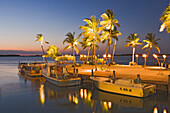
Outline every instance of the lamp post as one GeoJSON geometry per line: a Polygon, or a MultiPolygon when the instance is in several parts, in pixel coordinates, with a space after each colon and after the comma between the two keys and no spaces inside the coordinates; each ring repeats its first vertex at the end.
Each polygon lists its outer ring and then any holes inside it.
{"type": "Polygon", "coordinates": [[[109,59],[109,64],[108,64],[110,67],[110,62],[111,54],[108,54],[107,56],[109,59]]]}
{"type": "Polygon", "coordinates": [[[139,55],[137,54],[135,56],[136,58],[136,62],[138,66],[138,59],[139,55]]]}
{"type": "Polygon", "coordinates": [[[153,53],[153,57],[158,61],[158,65],[160,66],[160,61],[159,63],[158,55],[154,54],[153,53]]]}
{"type": "Polygon", "coordinates": [[[158,62],[160,69],[160,70],[159,74],[163,75],[163,70],[162,69],[164,64],[167,57],[166,55],[162,55],[163,59],[158,59],[158,55],[154,54],[153,55],[153,56],[158,62]],[[163,60],[162,64],[161,62],[160,64],[160,60],[163,60]],[[161,72],[162,72],[162,73],[161,74],[161,72]]]}
{"type": "Polygon", "coordinates": [[[166,55],[162,55],[163,59],[164,57],[163,64],[164,64],[167,56],[166,55]]]}
{"type": "Polygon", "coordinates": [[[106,59],[106,62],[107,62],[106,56],[107,57],[106,53],[105,55],[104,53],[103,58],[106,59]]]}
{"type": "Polygon", "coordinates": [[[105,54],[104,53],[103,58],[106,59],[107,64],[110,65],[107,60],[108,57],[110,61],[111,55],[112,54],[105,54]]]}
{"type": "Polygon", "coordinates": [[[144,63],[144,67],[146,67],[146,61],[147,55],[146,54],[142,54],[143,59],[144,57],[145,62],[144,63]]]}
{"type": "MultiPolygon", "coordinates": [[[[87,61],[86,60],[87,56],[83,54],[81,54],[80,57],[80,59],[87,61]]],[[[83,62],[84,65],[84,61],[83,62]]]]}
{"type": "Polygon", "coordinates": [[[42,55],[43,61],[44,62],[45,55],[42,55]]]}

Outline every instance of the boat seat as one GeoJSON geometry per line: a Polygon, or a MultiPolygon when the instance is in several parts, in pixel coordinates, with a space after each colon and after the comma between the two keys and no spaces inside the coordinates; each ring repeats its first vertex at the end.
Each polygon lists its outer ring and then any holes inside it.
{"type": "Polygon", "coordinates": [[[141,84],[134,84],[134,87],[139,88],[143,88],[143,85],[141,84]]]}
{"type": "Polygon", "coordinates": [[[134,80],[132,79],[119,79],[115,81],[115,84],[119,85],[132,86],[134,85],[134,80]]]}

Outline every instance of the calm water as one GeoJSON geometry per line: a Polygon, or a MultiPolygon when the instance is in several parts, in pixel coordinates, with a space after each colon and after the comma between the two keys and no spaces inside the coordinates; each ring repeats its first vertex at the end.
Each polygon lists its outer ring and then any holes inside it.
{"type": "MultiPolygon", "coordinates": [[[[32,78],[22,75],[18,75],[17,65],[19,60],[24,61],[39,61],[43,60],[39,57],[0,57],[0,113],[152,113],[154,108],[158,106],[159,113],[162,113],[163,109],[166,109],[168,112],[168,103],[170,107],[170,97],[164,92],[157,92],[156,96],[151,96],[143,99],[126,96],[119,95],[107,93],[96,90],[92,83],[90,82],[83,83],[82,85],[78,86],[61,88],[53,85],[47,82],[46,83],[44,78],[32,78]],[[169,97],[169,102],[167,101],[169,97]]],[[[126,62],[128,62],[128,58],[122,59],[126,62]]],[[[121,58],[120,61],[121,63],[121,58]]]]}

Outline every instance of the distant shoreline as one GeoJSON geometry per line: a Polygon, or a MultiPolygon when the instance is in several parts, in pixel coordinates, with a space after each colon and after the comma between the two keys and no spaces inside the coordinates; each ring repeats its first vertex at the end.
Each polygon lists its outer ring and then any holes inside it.
{"type": "MultiPolygon", "coordinates": [[[[43,55],[25,55],[27,54],[23,55],[12,54],[8,55],[0,55],[0,57],[41,57],[43,55]]],[[[118,55],[114,55],[117,56],[132,56],[132,54],[116,54],[118,55]]],[[[165,54],[165,55],[170,56],[170,54],[165,54]]],[[[141,56],[143,55],[141,54],[137,54],[141,56]]],[[[164,54],[157,54],[159,55],[163,55],[164,54]]],[[[79,56],[81,55],[77,55],[75,56],[79,56]]]]}
{"type": "Polygon", "coordinates": [[[0,55],[0,57],[41,57],[43,55],[0,55]]]}

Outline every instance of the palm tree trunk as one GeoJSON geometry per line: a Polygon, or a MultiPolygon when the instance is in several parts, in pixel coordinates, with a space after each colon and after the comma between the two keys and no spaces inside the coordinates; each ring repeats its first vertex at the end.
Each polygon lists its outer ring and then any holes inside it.
{"type": "Polygon", "coordinates": [[[93,65],[93,49],[91,50],[92,54],[91,57],[92,55],[92,60],[91,58],[92,62],[93,65]]]}
{"type": "Polygon", "coordinates": [[[74,66],[75,64],[75,58],[74,51],[74,47],[72,47],[73,57],[74,57],[73,62],[74,66]]]}
{"type": "Polygon", "coordinates": [[[88,62],[89,54],[90,50],[88,50],[87,62],[88,62]]]}
{"type": "MultiPolygon", "coordinates": [[[[43,53],[44,56],[45,54],[44,49],[42,44],[41,46],[43,53]]],[[[46,62],[47,63],[48,63],[46,57],[44,57],[46,62]]]]}
{"type": "Polygon", "coordinates": [[[112,62],[113,62],[115,50],[116,44],[117,41],[115,39],[113,50],[112,58],[112,62]]]}
{"type": "Polygon", "coordinates": [[[133,47],[133,51],[132,58],[132,63],[134,63],[134,57],[135,51],[135,47],[133,47]]]}
{"type": "MultiPolygon", "coordinates": [[[[106,55],[107,53],[107,52],[109,45],[109,40],[106,48],[105,53],[106,55]]],[[[102,66],[103,66],[105,58],[103,58],[102,66]]]]}
{"type": "MultiPolygon", "coordinates": [[[[109,44],[109,55],[110,53],[110,43],[109,44]]],[[[110,65],[110,58],[109,56],[109,61],[108,65],[110,65]]],[[[109,41],[110,42],[110,38],[109,41]]]]}
{"type": "Polygon", "coordinates": [[[148,59],[151,48],[150,47],[145,61],[144,67],[145,66],[146,66],[147,59],[148,59]]]}
{"type": "Polygon", "coordinates": [[[95,49],[94,38],[93,40],[93,49],[94,53],[93,51],[94,55],[95,67],[95,71],[97,71],[96,61],[95,54],[95,49]]]}
{"type": "Polygon", "coordinates": [[[74,57],[73,62],[73,67],[74,65],[73,72],[73,77],[75,74],[75,58],[74,51],[74,47],[72,47],[73,57],[74,57]]]}

